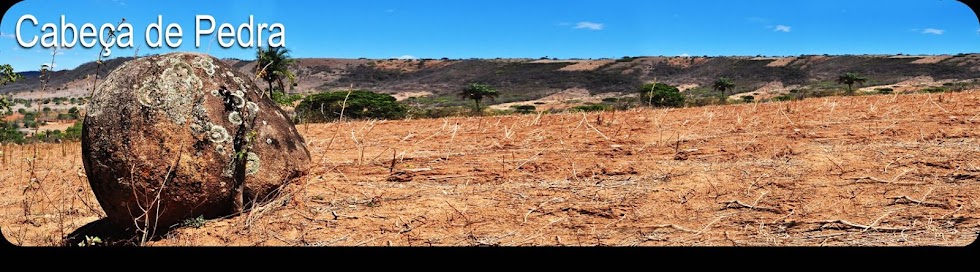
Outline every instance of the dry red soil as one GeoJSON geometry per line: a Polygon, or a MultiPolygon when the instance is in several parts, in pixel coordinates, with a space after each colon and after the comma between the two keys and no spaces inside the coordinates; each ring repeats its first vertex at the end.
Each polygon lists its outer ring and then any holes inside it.
{"type": "MultiPolygon", "coordinates": [[[[646,109],[615,112],[391,121],[364,121],[298,125],[316,162],[310,172],[284,188],[282,195],[242,216],[205,221],[201,227],[182,227],[146,244],[152,246],[475,246],[487,245],[524,246],[962,246],[975,242],[980,226],[980,91],[956,93],[830,97],[787,102],[675,109],[646,109]]],[[[17,245],[59,245],[62,237],[103,216],[82,171],[79,144],[40,144],[36,160],[31,146],[6,147],[0,180],[0,226],[6,239],[17,245]]]]}

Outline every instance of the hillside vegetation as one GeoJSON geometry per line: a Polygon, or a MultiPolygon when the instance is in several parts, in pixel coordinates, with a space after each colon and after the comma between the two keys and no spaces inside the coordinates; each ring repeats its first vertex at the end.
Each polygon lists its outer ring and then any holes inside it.
{"type": "MultiPolygon", "coordinates": [[[[869,77],[868,86],[896,84],[910,79],[926,77],[938,82],[972,80],[980,69],[980,54],[962,54],[953,56],[885,56],[873,55],[827,56],[806,56],[779,58],[759,57],[626,57],[614,60],[490,59],[451,60],[447,59],[395,60],[343,59],[298,59],[294,68],[297,78],[296,85],[288,88],[290,92],[311,93],[349,88],[352,84],[358,89],[393,94],[412,92],[424,92],[435,97],[451,97],[455,91],[470,83],[478,82],[494,86],[502,93],[496,103],[504,103],[537,99],[571,89],[584,89],[593,95],[607,93],[633,93],[643,84],[655,81],[680,86],[682,91],[698,87],[707,88],[720,77],[729,78],[736,83],[735,94],[762,90],[788,93],[790,89],[808,88],[827,88],[840,73],[853,72],[869,77]]],[[[90,88],[96,64],[88,63],[71,70],[56,71],[48,88],[54,92],[90,88]]],[[[26,79],[2,87],[0,93],[27,92],[40,89],[41,82],[35,73],[25,73],[26,79]]],[[[244,72],[253,73],[254,61],[227,59],[225,61],[244,72]]],[[[106,61],[100,72],[102,76],[130,58],[119,58],[106,61]]]]}

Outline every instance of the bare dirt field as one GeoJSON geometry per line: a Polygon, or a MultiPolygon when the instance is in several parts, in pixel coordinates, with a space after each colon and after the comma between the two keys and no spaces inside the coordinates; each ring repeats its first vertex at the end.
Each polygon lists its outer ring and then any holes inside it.
{"type": "MultiPolygon", "coordinates": [[[[309,173],[287,186],[282,195],[242,216],[204,221],[176,229],[147,245],[155,246],[680,246],[965,246],[977,240],[980,222],[980,91],[956,93],[827,97],[800,101],[675,109],[647,109],[615,112],[387,121],[368,121],[299,125],[316,163],[309,173]]],[[[40,145],[36,160],[31,146],[5,147],[0,183],[0,226],[6,239],[16,245],[59,245],[63,237],[103,215],[84,178],[78,143],[40,145]]]]}

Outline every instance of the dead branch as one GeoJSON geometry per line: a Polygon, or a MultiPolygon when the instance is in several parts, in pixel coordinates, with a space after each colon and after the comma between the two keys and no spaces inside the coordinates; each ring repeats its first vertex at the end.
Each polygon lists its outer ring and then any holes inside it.
{"type": "Polygon", "coordinates": [[[516,167],[514,169],[515,171],[518,170],[526,164],[532,161],[542,154],[540,151],[534,155],[520,164],[516,167]]]}
{"type": "Polygon", "coordinates": [[[864,225],[855,223],[840,219],[837,220],[821,221],[822,225],[821,224],[820,229],[831,228],[835,225],[839,225],[835,229],[861,229],[862,231],[873,230],[883,232],[903,232],[915,229],[905,228],[879,227],[871,225],[864,225]]]}
{"type": "Polygon", "coordinates": [[[945,208],[949,209],[949,205],[944,203],[930,202],[923,201],[914,199],[908,196],[903,195],[901,196],[888,198],[894,201],[891,205],[902,204],[908,204],[910,203],[930,207],[945,208]]]}
{"type": "Polygon", "coordinates": [[[653,229],[670,228],[686,232],[695,233],[699,232],[694,230],[693,230],[676,225],[672,224],[665,224],[661,225],[658,225],[652,226],[653,229]]]}
{"type": "Polygon", "coordinates": [[[527,219],[530,214],[546,205],[551,202],[554,201],[560,202],[565,200],[564,199],[560,197],[555,197],[540,204],[536,207],[530,210],[524,215],[522,224],[523,224],[527,223],[527,219]]]}
{"type": "Polygon", "coordinates": [[[466,226],[468,226],[472,223],[471,222],[466,215],[447,201],[444,202],[448,205],[461,216],[463,217],[463,218],[466,222],[466,226]]]}
{"type": "Polygon", "coordinates": [[[740,209],[744,208],[754,210],[764,211],[776,213],[778,214],[783,212],[777,208],[752,205],[746,204],[738,200],[731,200],[733,201],[724,202],[725,206],[724,210],[725,209],[740,209]]]}
{"type": "Polygon", "coordinates": [[[856,184],[865,183],[879,183],[895,185],[905,186],[909,186],[922,185],[926,183],[918,182],[897,182],[899,178],[911,171],[907,170],[906,171],[898,175],[891,180],[886,180],[869,176],[860,177],[852,178],[848,178],[856,184]]]}
{"type": "Polygon", "coordinates": [[[357,219],[359,218],[355,216],[339,215],[335,212],[337,211],[331,211],[332,216],[333,214],[334,220],[338,220],[341,218],[353,219],[357,219]]]}

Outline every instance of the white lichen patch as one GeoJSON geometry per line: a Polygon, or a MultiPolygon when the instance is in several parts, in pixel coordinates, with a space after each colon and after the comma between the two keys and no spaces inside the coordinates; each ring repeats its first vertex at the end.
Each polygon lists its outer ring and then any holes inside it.
{"type": "Polygon", "coordinates": [[[247,153],[246,170],[246,175],[253,175],[259,172],[261,162],[259,157],[256,153],[250,152],[247,153]]]}
{"type": "Polygon", "coordinates": [[[243,108],[246,105],[246,101],[244,97],[244,92],[241,91],[241,90],[237,90],[232,93],[231,102],[232,106],[239,109],[243,108]]]}
{"type": "Polygon", "coordinates": [[[203,70],[208,76],[213,78],[214,76],[215,70],[215,66],[210,58],[199,57],[195,57],[194,64],[195,67],[203,70]]]}
{"type": "Polygon", "coordinates": [[[259,107],[256,103],[252,102],[247,102],[246,105],[246,107],[251,115],[253,116],[257,114],[259,111],[259,107]]]}
{"type": "Polygon", "coordinates": [[[143,106],[152,109],[161,111],[175,123],[182,124],[186,122],[187,115],[191,114],[191,106],[196,95],[203,87],[203,82],[196,75],[192,67],[186,63],[179,61],[179,57],[168,57],[165,63],[173,63],[169,67],[162,72],[159,76],[150,76],[144,79],[140,87],[135,93],[138,102],[143,106]]]}
{"type": "Polygon", "coordinates": [[[196,123],[194,123],[189,126],[189,129],[190,127],[192,133],[196,135],[202,134],[208,131],[202,126],[196,123]]]}
{"type": "Polygon", "coordinates": [[[209,139],[214,143],[219,144],[224,142],[230,140],[230,136],[225,128],[217,125],[211,124],[209,135],[209,139]]]}
{"type": "Polygon", "coordinates": [[[229,113],[228,120],[234,125],[240,125],[244,122],[240,113],[236,111],[237,112],[233,112],[229,113]]]}
{"type": "Polygon", "coordinates": [[[224,156],[227,155],[226,152],[226,148],[222,145],[216,145],[215,147],[215,151],[220,155],[224,156]]]}

